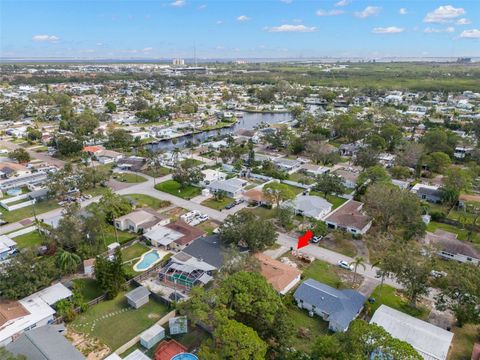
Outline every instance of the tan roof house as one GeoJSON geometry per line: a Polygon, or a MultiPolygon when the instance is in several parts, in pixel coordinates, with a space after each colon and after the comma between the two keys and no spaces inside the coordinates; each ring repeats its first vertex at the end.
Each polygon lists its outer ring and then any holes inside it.
{"type": "Polygon", "coordinates": [[[255,256],[260,263],[261,273],[265,278],[274,288],[277,292],[283,295],[293,288],[300,280],[301,272],[297,269],[281,262],[261,253],[256,253],[255,256]]]}
{"type": "Polygon", "coordinates": [[[120,217],[114,220],[116,229],[123,231],[128,231],[138,233],[143,233],[148,231],[152,229],[157,226],[163,226],[169,224],[170,221],[169,218],[164,217],[154,210],[149,208],[142,208],[120,217]]]}

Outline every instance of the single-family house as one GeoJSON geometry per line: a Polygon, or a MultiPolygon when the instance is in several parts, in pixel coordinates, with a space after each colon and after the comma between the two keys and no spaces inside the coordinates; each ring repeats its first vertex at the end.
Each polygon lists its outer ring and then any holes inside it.
{"type": "Polygon", "coordinates": [[[243,197],[249,204],[265,206],[272,206],[277,204],[272,204],[270,200],[266,197],[261,188],[251,188],[253,189],[248,190],[243,193],[243,197]]]}
{"type": "Polygon", "coordinates": [[[6,235],[0,235],[0,261],[4,260],[11,256],[11,255],[15,253],[17,244],[16,242],[6,235]]]}
{"type": "Polygon", "coordinates": [[[205,187],[214,182],[218,181],[222,181],[226,180],[227,176],[227,174],[218,170],[209,169],[205,169],[201,171],[204,176],[202,181],[199,184],[200,186],[205,187]]]}
{"type": "Polygon", "coordinates": [[[138,172],[139,171],[144,167],[145,163],[145,158],[136,156],[132,156],[125,158],[121,158],[117,160],[117,167],[123,170],[126,170],[138,172]]]}
{"type": "Polygon", "coordinates": [[[31,174],[31,169],[21,164],[9,162],[3,162],[1,163],[0,164],[0,177],[5,179],[8,178],[15,177],[19,177],[31,174]]]}
{"type": "Polygon", "coordinates": [[[275,158],[274,157],[273,162],[275,166],[278,170],[287,172],[287,173],[291,174],[295,172],[299,169],[302,164],[299,160],[295,159],[281,158],[275,158]]]}
{"type": "Polygon", "coordinates": [[[55,303],[61,300],[66,299],[72,296],[72,292],[60,283],[58,283],[17,301],[0,301],[0,347],[5,346],[11,342],[21,334],[26,331],[34,328],[53,323],[55,311],[52,307],[55,303]]]}
{"type": "Polygon", "coordinates": [[[312,279],[306,279],[296,290],[294,294],[295,299],[299,308],[308,310],[311,315],[317,315],[329,323],[329,329],[336,332],[345,332],[348,328],[350,324],[359,314],[363,308],[365,297],[358,292],[350,289],[340,290],[336,289],[312,279]]]}
{"type": "Polygon", "coordinates": [[[257,253],[253,256],[260,262],[260,271],[267,281],[267,282],[271,284],[276,291],[282,295],[284,295],[294,287],[301,279],[301,272],[297,269],[287,264],[281,262],[261,253],[257,253]]]}
{"type": "Polygon", "coordinates": [[[212,193],[216,193],[222,191],[229,197],[235,198],[239,197],[242,193],[244,188],[248,183],[248,182],[239,178],[232,178],[230,179],[215,181],[206,186],[212,193]]]}
{"type": "Polygon", "coordinates": [[[137,309],[146,304],[149,302],[149,297],[151,293],[148,289],[143,286],[140,286],[136,288],[127,293],[125,296],[129,305],[136,309],[137,309]]]}
{"type": "Polygon", "coordinates": [[[149,208],[142,208],[134,211],[118,218],[114,220],[115,226],[118,230],[124,231],[128,231],[138,233],[143,233],[147,232],[155,227],[167,225],[170,221],[168,218],[160,214],[154,210],[149,208]]]}
{"type": "Polygon", "coordinates": [[[280,206],[284,208],[292,208],[295,214],[316,219],[317,220],[321,219],[331,212],[332,208],[332,204],[323,198],[319,196],[307,195],[299,194],[292,200],[286,201],[280,206]]]}
{"type": "Polygon", "coordinates": [[[352,167],[348,168],[344,168],[340,169],[334,171],[333,174],[339,176],[342,180],[343,186],[349,189],[355,189],[357,185],[357,180],[360,175],[360,170],[352,167]]]}
{"type": "Polygon", "coordinates": [[[118,161],[120,159],[123,157],[123,154],[112,150],[103,150],[96,153],[95,154],[95,158],[102,164],[106,164],[118,161]]]}
{"type": "Polygon", "coordinates": [[[370,229],[372,222],[371,218],[361,212],[363,205],[363,203],[353,200],[349,200],[330,214],[324,219],[329,229],[340,229],[351,233],[355,235],[364,234],[370,229]]]}
{"type": "Polygon", "coordinates": [[[439,327],[389,307],[385,305],[381,305],[375,312],[370,322],[384,328],[393,337],[408,343],[426,360],[446,360],[447,358],[454,334],[439,327]]]}
{"type": "Polygon", "coordinates": [[[85,358],[82,353],[78,350],[67,340],[63,334],[65,327],[60,325],[45,325],[26,331],[15,340],[7,345],[6,349],[13,354],[23,356],[29,360],[84,360],[85,358]]]}
{"type": "Polygon", "coordinates": [[[348,156],[350,157],[356,155],[361,146],[359,144],[355,143],[351,143],[347,144],[344,144],[340,145],[339,150],[340,155],[343,156],[348,156]]]}
{"type": "Polygon", "coordinates": [[[300,170],[308,175],[312,176],[316,176],[331,172],[329,167],[327,167],[313,164],[309,163],[306,163],[301,166],[300,170]]]}
{"type": "Polygon", "coordinates": [[[444,259],[453,260],[464,263],[469,263],[479,265],[480,263],[480,252],[476,250],[473,246],[463,241],[457,239],[457,234],[452,233],[438,229],[433,233],[427,232],[424,239],[425,243],[433,246],[438,249],[437,254],[444,259]]]}
{"type": "Polygon", "coordinates": [[[437,185],[430,185],[419,183],[414,185],[410,191],[415,194],[419,198],[426,201],[434,203],[440,203],[442,200],[442,192],[439,186],[437,185]]]}

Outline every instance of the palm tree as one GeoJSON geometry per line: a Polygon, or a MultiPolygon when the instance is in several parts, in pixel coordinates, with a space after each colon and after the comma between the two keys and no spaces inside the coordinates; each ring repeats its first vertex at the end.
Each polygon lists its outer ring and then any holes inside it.
{"type": "Polygon", "coordinates": [[[66,273],[70,273],[76,270],[81,261],[81,258],[77,255],[73,253],[63,250],[61,250],[57,255],[56,261],[56,265],[66,273]]]}
{"type": "Polygon", "coordinates": [[[364,258],[360,256],[360,257],[357,256],[352,263],[352,264],[354,267],[354,282],[356,282],[357,274],[357,272],[358,266],[362,266],[365,271],[366,267],[365,264],[365,260],[364,258]]]}

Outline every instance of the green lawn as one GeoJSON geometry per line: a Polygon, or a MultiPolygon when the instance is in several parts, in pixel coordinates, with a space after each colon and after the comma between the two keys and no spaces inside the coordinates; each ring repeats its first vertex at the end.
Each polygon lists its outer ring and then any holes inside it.
{"type": "Polygon", "coordinates": [[[79,279],[74,279],[73,282],[81,287],[81,292],[83,296],[85,301],[88,302],[102,295],[103,293],[95,279],[86,278],[82,279],[83,278],[79,279]]]}
{"type": "Polygon", "coordinates": [[[383,304],[402,312],[406,313],[412,316],[425,320],[428,316],[429,310],[424,307],[418,305],[417,308],[414,308],[409,305],[408,301],[399,291],[392,287],[384,284],[381,289],[379,284],[376,288],[372,294],[371,297],[375,298],[375,303],[371,304],[367,303],[370,310],[370,314],[372,314],[376,311],[379,306],[383,304]]]}
{"type": "Polygon", "coordinates": [[[124,262],[132,260],[136,258],[138,258],[144,253],[150,250],[150,248],[140,243],[135,243],[135,244],[124,249],[122,249],[122,258],[124,262]]]}
{"type": "Polygon", "coordinates": [[[8,211],[0,206],[0,211],[3,215],[4,220],[10,223],[16,222],[24,219],[29,218],[34,216],[34,210],[36,215],[38,215],[55,209],[59,207],[57,200],[53,199],[48,199],[50,200],[41,201],[33,205],[29,206],[19,209],[11,211],[8,211]]]}
{"type": "Polygon", "coordinates": [[[164,167],[160,167],[157,169],[148,168],[142,171],[143,174],[153,177],[159,177],[167,175],[171,173],[171,170],[168,168],[164,167]]]}
{"type": "Polygon", "coordinates": [[[258,207],[252,208],[248,208],[248,207],[241,210],[242,211],[248,211],[253,213],[260,218],[265,220],[272,219],[276,217],[276,214],[274,210],[264,207],[260,206],[258,207]]]}
{"type": "Polygon", "coordinates": [[[457,327],[453,327],[451,331],[455,333],[453,340],[451,349],[449,355],[449,360],[461,360],[470,359],[474,343],[478,341],[478,334],[480,330],[480,326],[478,325],[467,324],[461,328],[457,327]]]}
{"type": "Polygon", "coordinates": [[[208,199],[202,202],[201,204],[205,206],[209,207],[216,210],[220,210],[225,208],[225,206],[233,202],[235,200],[229,197],[224,197],[223,199],[219,200],[218,201],[213,198],[208,199]]]}
{"type": "Polygon", "coordinates": [[[109,224],[107,224],[105,228],[105,239],[106,245],[108,245],[115,242],[120,242],[118,243],[123,244],[137,237],[137,234],[121,231],[117,230],[116,233],[113,225],[109,224]],[[117,238],[118,235],[118,240],[117,238]]]}
{"type": "Polygon", "coordinates": [[[15,237],[15,238],[12,239],[17,242],[17,249],[30,248],[41,246],[44,239],[42,235],[39,231],[34,231],[32,232],[15,237]]]}
{"type": "Polygon", "coordinates": [[[135,310],[128,306],[125,296],[125,292],[121,292],[115,299],[102,302],[90,308],[84,313],[78,316],[70,325],[75,331],[84,333],[97,338],[103,343],[110,347],[111,350],[115,350],[140,333],[155,323],[169,311],[166,306],[150,299],[149,303],[135,310]],[[114,314],[113,316],[104,316],[114,314]],[[96,321],[94,326],[93,321],[96,321]]]}
{"type": "Polygon", "coordinates": [[[343,288],[345,287],[341,279],[337,273],[340,269],[335,266],[319,260],[314,260],[309,266],[304,269],[303,274],[303,278],[307,279],[311,278],[334,288],[343,288]]]}
{"type": "Polygon", "coordinates": [[[166,207],[170,205],[170,201],[161,200],[148,195],[140,194],[131,194],[127,195],[122,196],[132,200],[136,203],[141,206],[146,206],[156,210],[166,207]]]}
{"type": "Polygon", "coordinates": [[[285,185],[296,195],[297,195],[303,192],[304,190],[305,192],[305,189],[298,187],[286,184],[283,185],[285,185]]]}
{"type": "Polygon", "coordinates": [[[328,194],[325,198],[324,194],[316,191],[312,191],[311,190],[310,195],[318,196],[324,198],[329,202],[332,204],[332,210],[336,209],[337,208],[347,201],[348,200],[334,195],[328,194]]]}
{"type": "Polygon", "coordinates": [[[293,323],[294,328],[293,347],[298,350],[310,353],[312,343],[317,337],[328,333],[328,324],[317,316],[311,317],[308,315],[308,311],[300,309],[294,305],[289,305],[287,310],[288,312],[288,316],[293,323]]]}
{"type": "Polygon", "coordinates": [[[129,173],[113,173],[112,178],[116,180],[121,182],[132,183],[142,183],[147,181],[147,179],[141,175],[129,173]]]}
{"type": "Polygon", "coordinates": [[[163,182],[156,185],[155,188],[160,191],[168,193],[181,198],[189,200],[190,199],[201,194],[201,189],[190,185],[188,185],[182,189],[179,183],[174,180],[170,180],[163,182]]]}

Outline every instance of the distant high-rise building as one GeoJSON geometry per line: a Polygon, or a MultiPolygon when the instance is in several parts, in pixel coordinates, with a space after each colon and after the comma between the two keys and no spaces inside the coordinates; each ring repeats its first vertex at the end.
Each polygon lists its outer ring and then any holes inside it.
{"type": "Polygon", "coordinates": [[[184,66],[185,64],[185,63],[184,59],[173,59],[172,63],[173,63],[174,66],[184,66]]]}
{"type": "Polygon", "coordinates": [[[468,57],[461,57],[457,59],[457,63],[466,64],[471,63],[472,61],[472,59],[468,57]]]}

